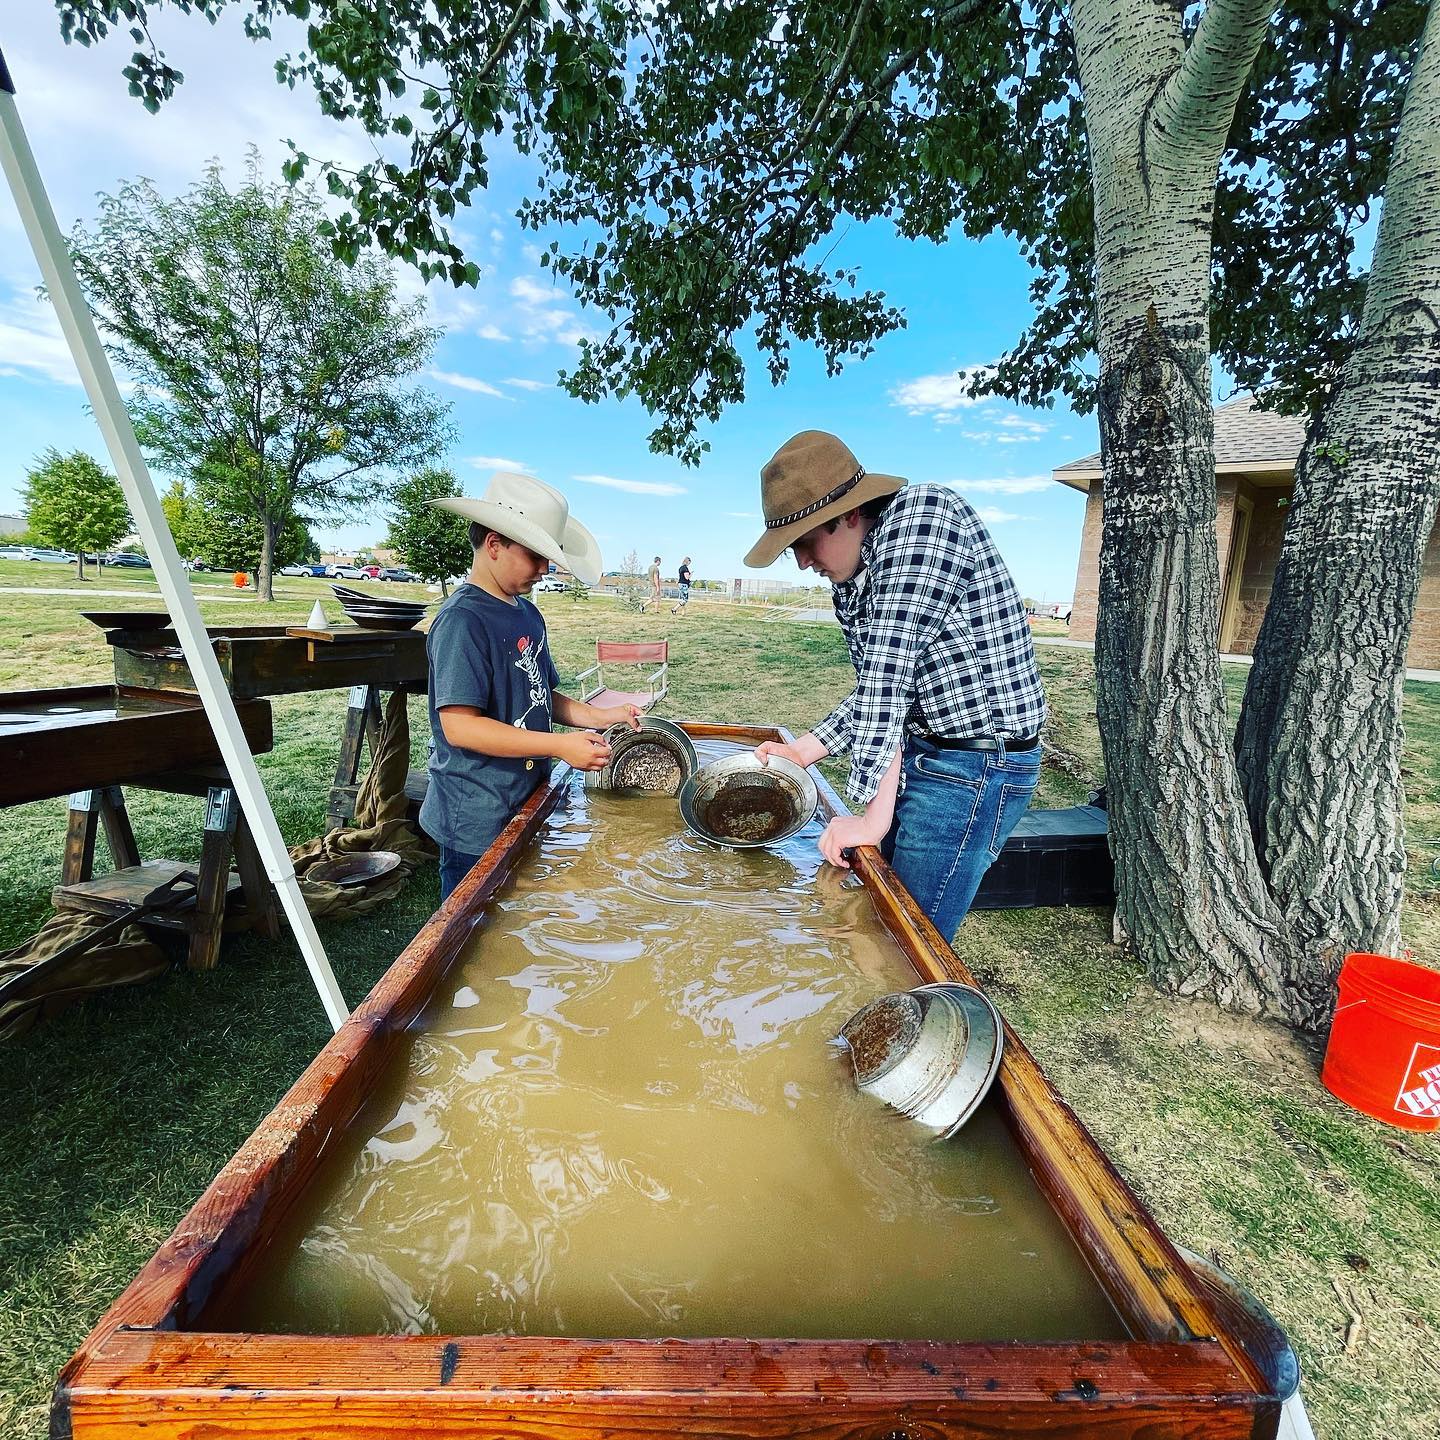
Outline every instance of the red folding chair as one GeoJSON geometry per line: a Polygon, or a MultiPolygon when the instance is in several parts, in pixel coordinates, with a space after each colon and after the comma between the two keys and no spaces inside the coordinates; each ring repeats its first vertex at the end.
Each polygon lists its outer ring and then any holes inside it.
{"type": "Polygon", "coordinates": [[[647,710],[664,698],[668,690],[668,640],[633,643],[596,641],[596,664],[579,675],[576,683],[582,686],[593,676],[596,682],[588,691],[582,688],[580,699],[604,708],[631,703],[647,710]],[[611,689],[604,673],[606,665],[657,666],[642,681],[646,688],[638,690],[611,689]]]}

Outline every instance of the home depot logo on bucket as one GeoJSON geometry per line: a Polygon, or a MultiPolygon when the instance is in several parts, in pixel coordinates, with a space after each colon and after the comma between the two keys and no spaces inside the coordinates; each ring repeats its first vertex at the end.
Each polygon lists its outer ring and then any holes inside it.
{"type": "Polygon", "coordinates": [[[1356,951],[1346,957],[1338,977],[1339,993],[1322,1072],[1322,1082],[1336,1097],[1371,1117],[1400,1128],[1426,1132],[1440,1132],[1440,969],[1391,956],[1356,951]]]}
{"type": "Polygon", "coordinates": [[[1440,1118],[1440,1046],[1416,1043],[1395,1107],[1398,1112],[1428,1118],[1440,1118]]]}

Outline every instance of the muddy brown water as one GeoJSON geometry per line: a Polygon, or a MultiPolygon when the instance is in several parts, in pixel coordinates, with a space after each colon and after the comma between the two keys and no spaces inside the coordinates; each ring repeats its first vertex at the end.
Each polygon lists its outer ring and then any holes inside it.
{"type": "Polygon", "coordinates": [[[1035,1187],[1001,1119],[987,1103],[954,1141],[940,1144],[853,1087],[848,1060],[828,1043],[844,1020],[874,996],[918,982],[861,891],[818,862],[815,824],[777,851],[722,851],[685,832],[674,800],[583,791],[577,784],[440,988],[409,1049],[346,1135],[229,1313],[210,1322],[224,1328],[295,1333],[507,1333],[593,1337],[736,1336],[785,1338],[1108,1339],[1125,1333],[1076,1249],[1035,1187]]]}

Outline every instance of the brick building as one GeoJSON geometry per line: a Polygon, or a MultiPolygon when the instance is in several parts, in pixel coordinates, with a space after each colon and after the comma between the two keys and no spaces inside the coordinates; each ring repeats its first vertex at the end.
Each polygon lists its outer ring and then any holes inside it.
{"type": "MultiPolygon", "coordinates": [[[[1257,410],[1248,397],[1217,407],[1214,414],[1217,497],[1217,543],[1221,578],[1220,647],[1222,653],[1251,654],[1270,593],[1279,554],[1296,462],[1304,440],[1304,424],[1298,419],[1257,410]]],[[[1088,494],[1070,627],[1071,637],[1092,641],[1095,634],[1101,528],[1102,470],[1098,453],[1056,468],[1053,479],[1088,494]]],[[[1427,549],[1408,659],[1412,667],[1440,668],[1440,527],[1436,527],[1427,549]]]]}

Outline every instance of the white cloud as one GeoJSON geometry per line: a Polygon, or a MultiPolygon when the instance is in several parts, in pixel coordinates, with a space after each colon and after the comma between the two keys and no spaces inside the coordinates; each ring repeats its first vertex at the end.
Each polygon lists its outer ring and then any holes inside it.
{"type": "Polygon", "coordinates": [[[553,388],[548,382],[543,382],[531,379],[517,378],[507,378],[503,383],[508,386],[532,392],[547,390],[553,388]]]}
{"type": "Polygon", "coordinates": [[[664,496],[672,496],[687,493],[685,487],[666,482],[649,482],[624,479],[595,474],[576,474],[572,478],[578,482],[606,487],[630,493],[664,496]]]}
{"type": "Polygon", "coordinates": [[[530,473],[531,468],[527,463],[503,457],[478,455],[467,457],[466,463],[480,470],[499,470],[524,473],[530,473]]]}
{"type": "Polygon", "coordinates": [[[459,389],[513,402],[513,397],[505,394],[502,390],[481,379],[463,374],[435,369],[430,369],[425,372],[430,378],[459,389]]]}
{"type": "Polygon", "coordinates": [[[758,514],[753,512],[724,512],[729,518],[751,519],[760,518],[758,514]]]}
{"type": "Polygon", "coordinates": [[[510,283],[509,292],[515,303],[515,328],[528,340],[573,345],[594,333],[568,305],[566,294],[555,287],[542,285],[529,276],[519,276],[510,283]]]}
{"type": "Polygon", "coordinates": [[[976,507],[976,513],[985,524],[992,526],[1003,524],[1023,517],[1013,512],[1009,512],[993,506],[976,507]]]}
{"type": "Polygon", "coordinates": [[[891,389],[892,404],[905,408],[910,415],[934,415],[941,418],[952,417],[955,410],[972,407],[983,402],[965,393],[968,382],[989,372],[989,366],[973,366],[956,373],[927,375],[902,383],[891,389]]]}
{"type": "Polygon", "coordinates": [[[0,304],[0,353],[9,371],[76,387],[80,382],[73,359],[51,306],[30,293],[17,289],[9,301],[0,304]]]}
{"type": "Polygon", "coordinates": [[[475,332],[480,339],[498,342],[509,342],[511,337],[494,324],[486,323],[479,327],[475,332]]]}
{"type": "MultiPolygon", "coordinates": [[[[962,431],[964,438],[983,444],[1017,444],[1037,441],[1049,433],[1051,428],[1050,424],[1031,419],[1022,415],[1008,414],[994,419],[992,425],[990,416],[983,417],[988,428],[962,431]]],[[[941,416],[938,423],[948,423],[960,417],[941,416]]]]}
{"type": "Polygon", "coordinates": [[[1014,495],[1049,491],[1055,482],[1047,475],[1032,476],[998,478],[974,480],[958,480],[950,482],[954,487],[967,493],[978,493],[1014,495]]]}

